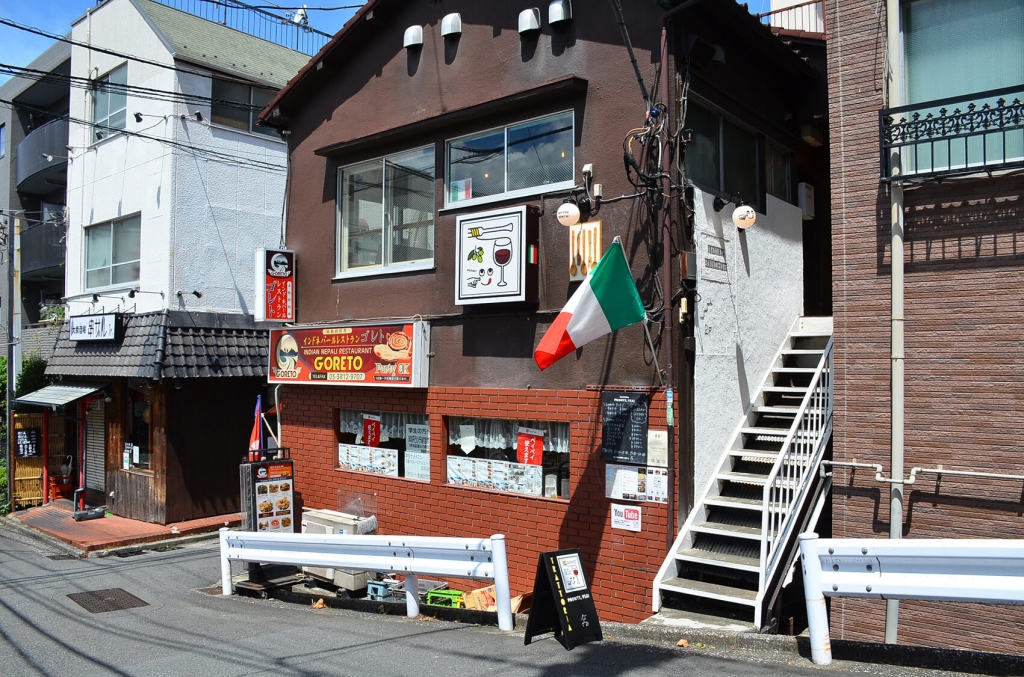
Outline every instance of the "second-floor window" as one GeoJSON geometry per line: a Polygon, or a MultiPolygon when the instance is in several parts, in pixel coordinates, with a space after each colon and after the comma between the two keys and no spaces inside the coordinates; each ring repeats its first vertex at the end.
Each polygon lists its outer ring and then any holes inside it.
{"type": "Polygon", "coordinates": [[[211,122],[255,133],[277,137],[277,129],[256,124],[260,110],[270,102],[275,94],[274,90],[250,85],[243,83],[213,78],[212,89],[211,122]]]}
{"type": "Polygon", "coordinates": [[[127,95],[124,88],[127,84],[127,63],[113,70],[95,82],[92,122],[93,122],[95,139],[98,140],[117,133],[117,130],[125,129],[126,124],[127,95]]]}
{"type": "Polygon", "coordinates": [[[92,226],[85,229],[86,289],[92,289],[139,281],[140,272],[140,253],[141,219],[139,215],[92,226]]]}
{"type": "Polygon", "coordinates": [[[692,139],[686,150],[685,166],[688,178],[700,186],[723,196],[738,193],[746,203],[763,212],[758,184],[758,136],[725,116],[691,102],[688,106],[685,126],[692,131],[692,139]]]}
{"type": "Polygon", "coordinates": [[[445,203],[447,208],[570,188],[574,186],[574,119],[572,110],[451,140],[447,144],[447,166],[445,203]]]}
{"type": "Polygon", "coordinates": [[[339,276],[394,272],[433,265],[434,238],[434,145],[421,148],[341,168],[339,172],[339,208],[337,272],[339,276]]]}

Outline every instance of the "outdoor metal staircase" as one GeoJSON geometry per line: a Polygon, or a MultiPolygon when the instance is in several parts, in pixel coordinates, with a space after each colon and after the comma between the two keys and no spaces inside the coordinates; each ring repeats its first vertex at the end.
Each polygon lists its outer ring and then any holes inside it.
{"type": "Polygon", "coordinates": [[[832,318],[799,318],[778,352],[746,414],[742,418],[716,469],[684,524],[666,560],[653,582],[653,611],[668,607],[708,616],[744,622],[758,629],[773,624],[772,611],[796,551],[795,540],[818,486],[818,469],[832,432],[832,318]]]}

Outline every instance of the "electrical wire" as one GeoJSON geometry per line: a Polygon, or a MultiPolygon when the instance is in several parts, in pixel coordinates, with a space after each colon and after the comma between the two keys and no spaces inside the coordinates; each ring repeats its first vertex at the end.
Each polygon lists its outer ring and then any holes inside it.
{"type": "Polygon", "coordinates": [[[222,0],[199,0],[210,4],[229,7],[238,7],[252,9],[270,10],[272,9],[290,11],[306,10],[307,11],[335,11],[361,8],[363,4],[355,5],[348,5],[329,7],[308,7],[304,5],[300,7],[288,7],[276,5],[251,5],[233,2],[229,3],[222,0]]]}

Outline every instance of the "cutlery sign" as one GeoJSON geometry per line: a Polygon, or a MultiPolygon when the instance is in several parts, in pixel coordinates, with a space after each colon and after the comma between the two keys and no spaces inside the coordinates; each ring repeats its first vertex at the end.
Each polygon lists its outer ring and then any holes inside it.
{"type": "Polygon", "coordinates": [[[602,240],[602,221],[591,221],[569,227],[569,281],[582,281],[598,262],[604,251],[602,240]]]}
{"type": "Polygon", "coordinates": [[[523,301],[527,300],[527,268],[536,269],[536,240],[527,240],[528,214],[526,206],[509,209],[457,216],[456,305],[523,301]]]}

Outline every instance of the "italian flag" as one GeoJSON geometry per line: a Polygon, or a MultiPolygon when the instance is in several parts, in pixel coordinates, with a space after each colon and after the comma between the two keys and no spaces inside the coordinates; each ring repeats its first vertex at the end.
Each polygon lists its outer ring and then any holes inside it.
{"type": "Polygon", "coordinates": [[[542,370],[589,342],[611,332],[636,323],[644,319],[646,314],[619,239],[618,236],[567,303],[541,340],[534,354],[537,365],[542,370]]]}

